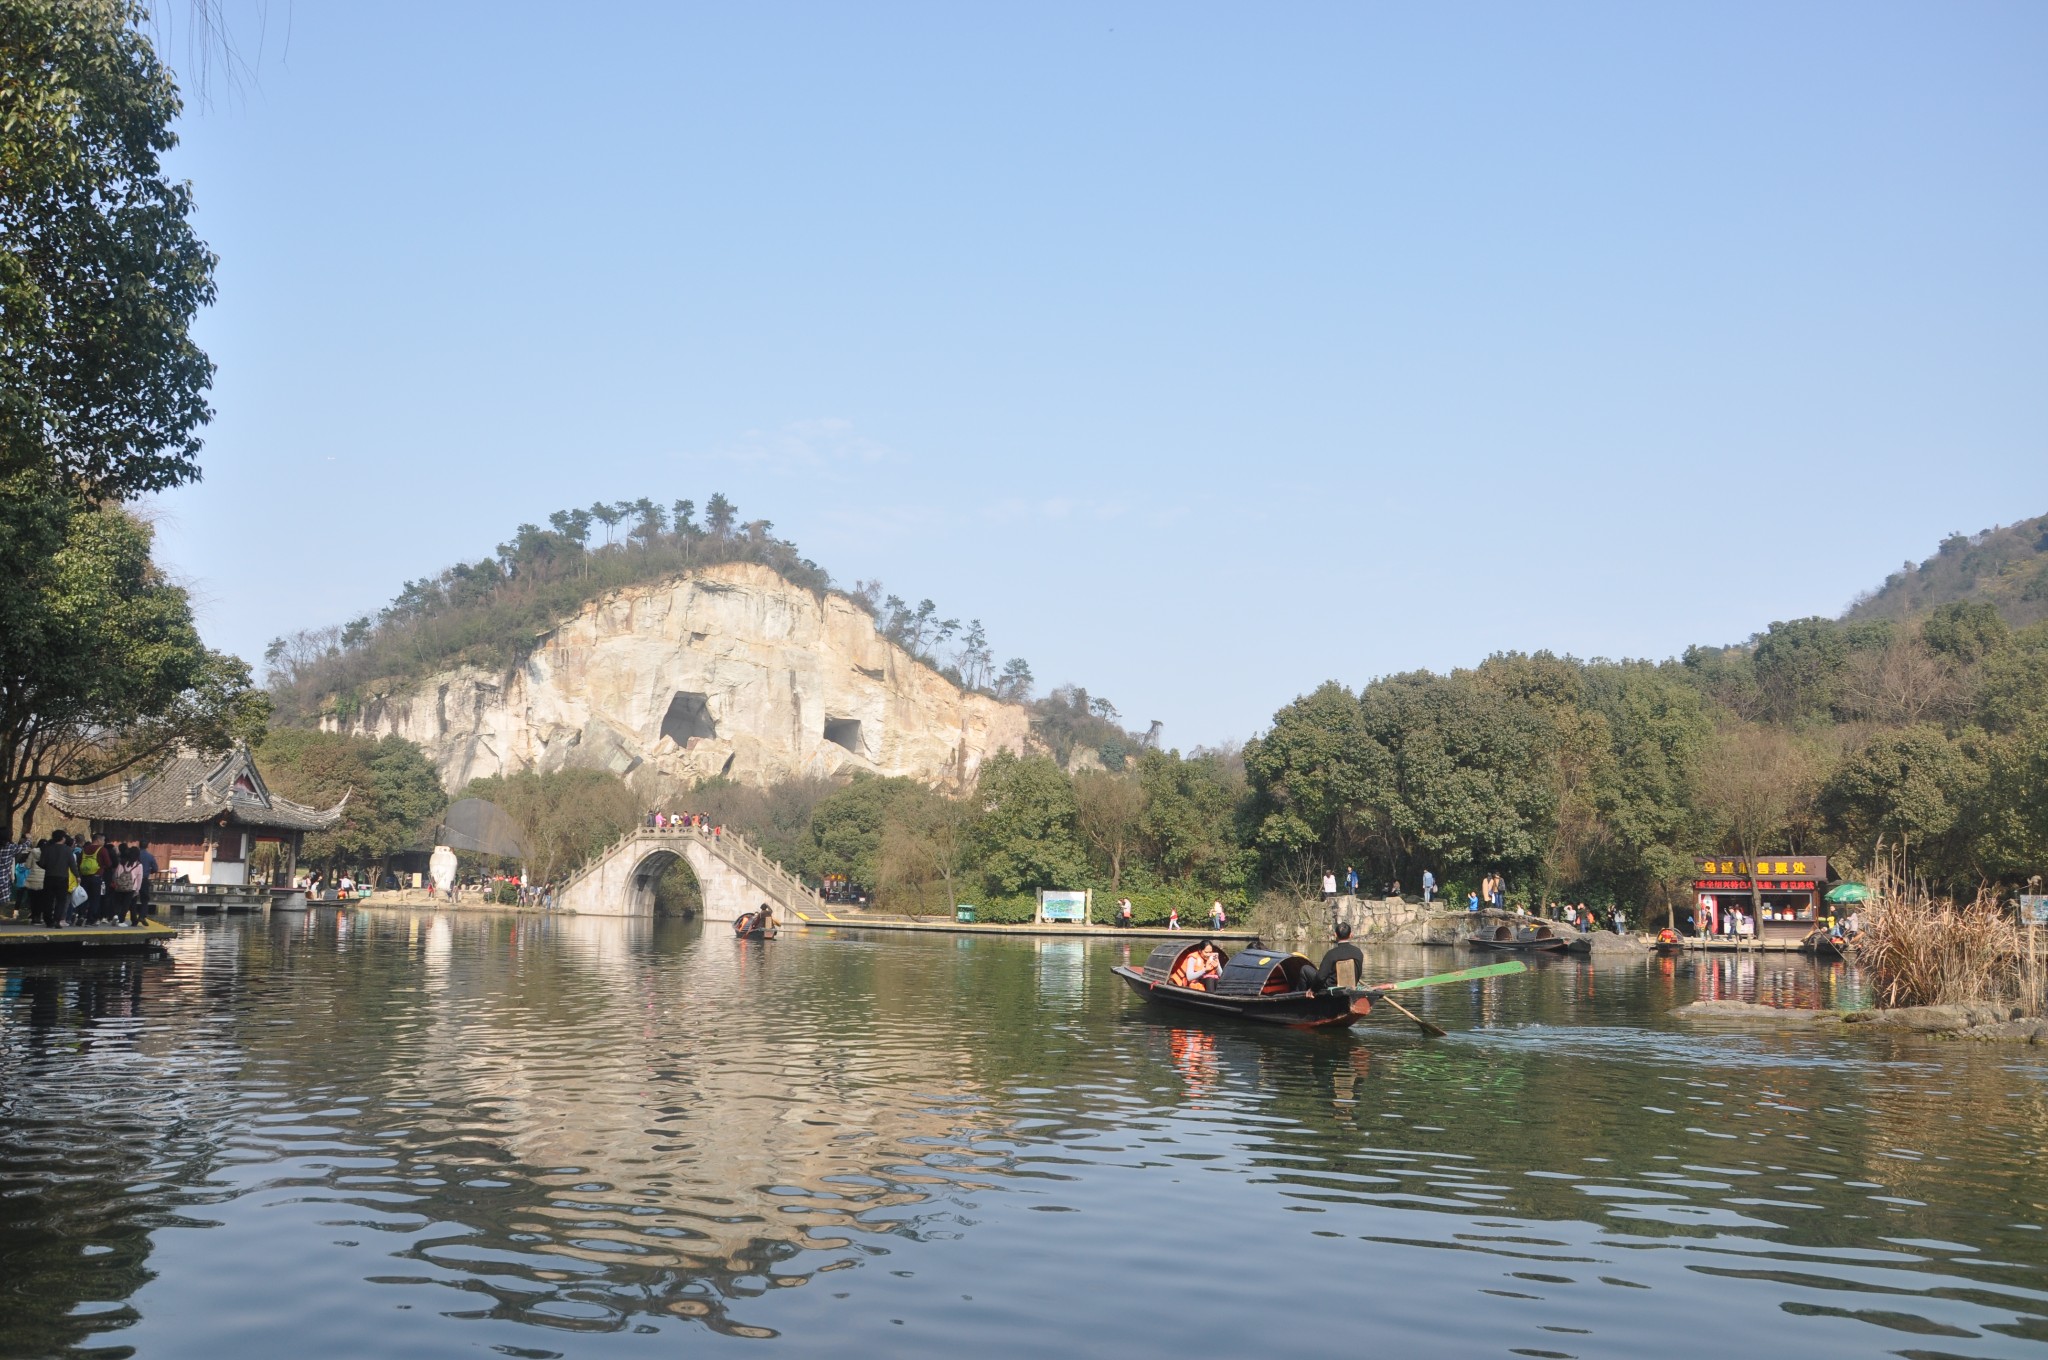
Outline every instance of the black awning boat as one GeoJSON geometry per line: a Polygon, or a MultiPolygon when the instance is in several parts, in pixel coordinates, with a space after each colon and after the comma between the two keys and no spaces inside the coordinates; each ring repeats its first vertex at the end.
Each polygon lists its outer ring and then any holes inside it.
{"type": "Polygon", "coordinates": [[[1140,969],[1120,964],[1112,970],[1143,998],[1163,1004],[1302,1028],[1349,1026],[1371,1011],[1374,989],[1359,987],[1310,991],[1303,989],[1300,977],[1311,961],[1298,953],[1255,947],[1240,952],[1226,962],[1220,974],[1190,982],[1187,975],[1192,958],[1212,944],[1204,938],[1188,943],[1173,942],[1157,946],[1140,969]]]}
{"type": "Polygon", "coordinates": [[[1545,923],[1532,928],[1503,923],[1489,931],[1483,929],[1467,937],[1466,942],[1472,946],[1512,952],[1558,952],[1566,950],[1568,942],[1545,923]]]}
{"type": "Polygon", "coordinates": [[[765,919],[757,913],[745,913],[734,920],[733,927],[736,937],[743,939],[773,939],[777,932],[777,924],[770,918],[765,919]]]}

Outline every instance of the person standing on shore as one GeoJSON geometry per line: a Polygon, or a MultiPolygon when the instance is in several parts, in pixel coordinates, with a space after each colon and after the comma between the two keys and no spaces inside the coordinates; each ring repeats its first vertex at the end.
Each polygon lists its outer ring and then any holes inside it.
{"type": "Polygon", "coordinates": [[[1327,899],[1333,899],[1337,894],[1337,880],[1334,871],[1326,870],[1322,878],[1322,895],[1327,899]]]}
{"type": "Polygon", "coordinates": [[[1422,887],[1423,902],[1426,907],[1431,904],[1436,886],[1436,881],[1432,871],[1425,868],[1422,877],[1422,887]]]}
{"type": "Polygon", "coordinates": [[[1209,912],[1210,928],[1214,931],[1220,931],[1224,929],[1226,922],[1226,915],[1225,910],[1220,900],[1214,900],[1209,912]]]}
{"type": "Polygon", "coordinates": [[[69,905],[72,874],[72,860],[65,832],[54,832],[43,844],[40,857],[44,873],[44,885],[40,916],[43,926],[52,929],[62,928],[69,905]]]}

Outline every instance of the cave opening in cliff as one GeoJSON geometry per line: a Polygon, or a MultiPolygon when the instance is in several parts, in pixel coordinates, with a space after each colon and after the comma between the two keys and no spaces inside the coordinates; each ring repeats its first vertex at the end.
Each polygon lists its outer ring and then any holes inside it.
{"type": "Polygon", "coordinates": [[[676,692],[661,723],[660,734],[668,737],[679,747],[686,747],[692,738],[712,739],[717,736],[716,725],[708,710],[708,698],[704,693],[676,692]]]}
{"type": "Polygon", "coordinates": [[[849,752],[858,755],[862,754],[862,725],[859,719],[841,719],[828,717],[825,722],[823,735],[826,740],[840,746],[849,752]]]}

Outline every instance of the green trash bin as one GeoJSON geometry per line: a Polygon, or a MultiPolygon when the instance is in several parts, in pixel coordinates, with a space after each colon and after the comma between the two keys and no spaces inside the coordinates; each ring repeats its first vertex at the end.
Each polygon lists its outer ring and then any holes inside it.
{"type": "Polygon", "coordinates": [[[976,923],[976,909],[973,905],[959,904],[956,907],[956,921],[960,923],[976,923]]]}

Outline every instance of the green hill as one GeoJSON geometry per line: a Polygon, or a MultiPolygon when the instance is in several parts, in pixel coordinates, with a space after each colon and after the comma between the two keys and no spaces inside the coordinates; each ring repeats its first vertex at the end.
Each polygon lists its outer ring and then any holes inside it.
{"type": "Polygon", "coordinates": [[[2048,619],[2048,514],[1968,535],[1956,532],[1942,541],[1936,554],[1917,564],[1908,561],[1877,590],[1855,600],[1843,617],[1849,621],[1913,618],[1949,602],[1982,600],[1995,605],[2011,627],[2017,628],[2048,619]]]}

